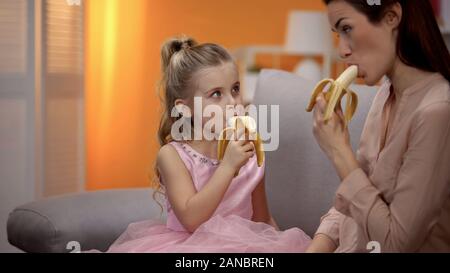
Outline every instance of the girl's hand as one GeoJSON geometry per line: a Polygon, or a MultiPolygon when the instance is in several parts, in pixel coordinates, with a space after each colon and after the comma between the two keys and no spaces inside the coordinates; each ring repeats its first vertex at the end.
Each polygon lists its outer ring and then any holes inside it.
{"type": "Polygon", "coordinates": [[[255,150],[254,143],[248,140],[241,139],[243,132],[237,132],[236,137],[229,141],[223,159],[222,164],[231,168],[236,172],[238,172],[242,166],[243,166],[248,162],[250,158],[254,156],[255,150]]]}
{"type": "Polygon", "coordinates": [[[326,107],[326,102],[322,93],[317,98],[316,105],[314,109],[313,119],[313,133],[319,145],[328,157],[333,163],[338,172],[339,176],[343,179],[352,171],[358,167],[358,165],[350,144],[350,140],[348,128],[345,128],[344,121],[344,117],[340,105],[326,125],[323,118],[326,107]]]}

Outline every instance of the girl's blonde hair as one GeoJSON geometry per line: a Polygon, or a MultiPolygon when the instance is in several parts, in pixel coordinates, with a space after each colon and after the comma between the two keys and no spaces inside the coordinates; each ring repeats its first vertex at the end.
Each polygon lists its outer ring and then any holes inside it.
{"type": "MultiPolygon", "coordinates": [[[[199,44],[193,39],[189,37],[183,36],[184,37],[170,39],[163,44],[161,51],[161,65],[162,77],[160,85],[161,96],[161,100],[163,107],[163,113],[159,124],[158,137],[159,143],[161,147],[172,141],[171,132],[172,126],[179,118],[171,117],[171,112],[177,99],[187,99],[192,94],[189,92],[193,82],[193,75],[200,70],[205,68],[217,66],[229,62],[233,62],[233,59],[226,49],[216,44],[209,43],[199,44]]],[[[153,185],[156,189],[155,193],[163,193],[160,175],[155,164],[155,180],[153,185]]]]}

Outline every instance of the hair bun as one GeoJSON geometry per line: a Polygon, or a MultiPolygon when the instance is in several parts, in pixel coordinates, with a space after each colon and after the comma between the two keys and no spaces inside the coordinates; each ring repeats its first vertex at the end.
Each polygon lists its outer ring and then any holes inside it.
{"type": "Polygon", "coordinates": [[[161,53],[163,70],[167,68],[170,63],[171,58],[178,52],[182,51],[183,50],[187,50],[197,45],[197,42],[193,39],[189,37],[185,36],[182,36],[184,37],[171,39],[165,42],[162,47],[161,53]]]}
{"type": "Polygon", "coordinates": [[[181,48],[180,50],[186,49],[190,49],[190,48],[195,46],[197,44],[196,41],[191,38],[183,38],[178,41],[181,43],[181,48]]]}

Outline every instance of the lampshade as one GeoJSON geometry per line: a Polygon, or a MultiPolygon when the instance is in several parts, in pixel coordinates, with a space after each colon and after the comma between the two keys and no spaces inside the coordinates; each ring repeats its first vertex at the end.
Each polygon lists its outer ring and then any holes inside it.
{"type": "Polygon", "coordinates": [[[330,51],[332,44],[330,26],[326,14],[322,12],[302,11],[291,11],[289,16],[286,40],[285,46],[285,50],[289,53],[308,55],[309,54],[322,54],[330,51]]]}

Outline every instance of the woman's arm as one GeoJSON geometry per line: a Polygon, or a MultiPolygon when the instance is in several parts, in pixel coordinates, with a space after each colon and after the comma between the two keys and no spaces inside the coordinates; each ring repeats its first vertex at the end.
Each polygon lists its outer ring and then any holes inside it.
{"type": "Polygon", "coordinates": [[[316,232],[313,240],[311,244],[308,248],[306,252],[309,253],[328,253],[333,252],[337,249],[339,242],[339,224],[341,219],[344,215],[340,213],[333,207],[323,216],[321,218],[321,222],[319,227],[316,232]]]}
{"type": "Polygon", "coordinates": [[[321,148],[332,162],[341,180],[348,176],[351,172],[359,168],[359,165],[350,144],[350,140],[348,128],[344,128],[344,118],[340,107],[333,115],[331,120],[326,125],[323,119],[323,115],[326,107],[326,103],[322,93],[317,97],[317,103],[314,110],[313,133],[321,148]]]}
{"type": "Polygon", "coordinates": [[[157,165],[164,182],[167,196],[176,216],[186,229],[190,232],[195,231],[198,227],[212,216],[222,200],[237,170],[248,161],[253,154],[252,145],[251,146],[245,141],[230,141],[225,154],[224,159],[208,182],[198,193],[195,188],[189,173],[174,147],[170,145],[166,145],[160,149],[157,159],[157,165]]]}
{"type": "Polygon", "coordinates": [[[408,149],[405,153],[395,182],[394,195],[391,202],[387,203],[381,196],[380,192],[361,169],[354,170],[341,184],[336,195],[335,206],[337,210],[353,218],[365,233],[366,237],[369,241],[378,241],[381,245],[381,250],[385,252],[413,252],[417,251],[433,228],[436,221],[439,217],[450,192],[449,173],[448,167],[450,160],[450,102],[435,103],[421,110],[415,118],[410,134],[408,149]]]}
{"type": "Polygon", "coordinates": [[[331,238],[324,234],[317,234],[312,241],[310,245],[306,251],[306,253],[330,253],[334,252],[337,248],[337,247],[331,238]]]}
{"type": "Polygon", "coordinates": [[[337,114],[326,126],[320,120],[320,106],[317,110],[315,134],[321,146],[332,161],[343,180],[336,194],[335,207],[339,212],[353,218],[365,233],[366,240],[380,242],[383,251],[392,252],[412,252],[418,250],[426,237],[430,232],[444,205],[450,190],[448,165],[450,161],[450,102],[435,103],[419,111],[413,123],[408,144],[408,149],[405,153],[394,186],[393,190],[395,194],[391,202],[387,203],[381,196],[381,192],[374,186],[363,170],[352,163],[353,159],[349,159],[350,144],[344,144],[346,137],[339,125],[337,114]],[[336,148],[338,143],[347,148],[336,148]]]}
{"type": "Polygon", "coordinates": [[[264,176],[253,192],[252,195],[252,200],[253,212],[252,221],[257,222],[263,222],[268,224],[272,226],[277,230],[279,230],[279,228],[269,211],[266,195],[265,188],[265,176],[264,176]]]}

